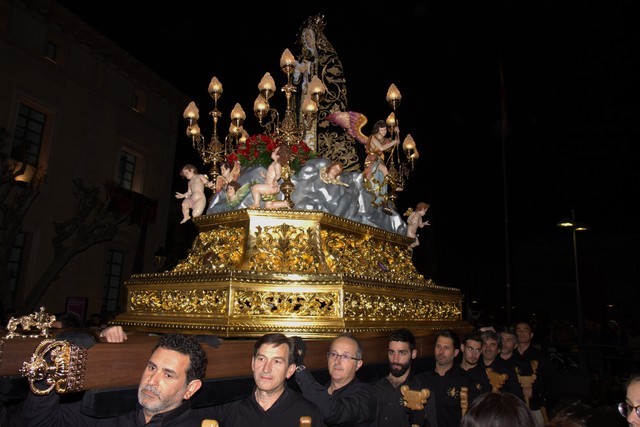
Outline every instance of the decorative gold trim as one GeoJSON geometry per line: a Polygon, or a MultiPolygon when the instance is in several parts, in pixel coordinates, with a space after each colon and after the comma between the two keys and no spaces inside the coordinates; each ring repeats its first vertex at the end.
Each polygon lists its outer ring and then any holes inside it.
{"type": "Polygon", "coordinates": [[[298,292],[257,291],[239,290],[234,293],[233,310],[232,315],[255,316],[285,316],[335,318],[339,317],[339,305],[335,303],[339,300],[339,292],[316,292],[312,293],[298,292]]]}
{"type": "Polygon", "coordinates": [[[37,395],[47,395],[54,389],[59,393],[68,393],[80,391],[83,387],[87,354],[86,350],[66,341],[59,341],[48,339],[41,342],[34,351],[30,362],[23,362],[23,366],[19,371],[29,382],[31,391],[37,395]],[[43,380],[47,388],[42,389],[38,388],[35,383],[43,380]]]}
{"type": "Polygon", "coordinates": [[[7,324],[7,330],[10,332],[3,338],[7,339],[22,338],[46,338],[50,337],[49,330],[57,318],[53,315],[48,315],[45,310],[45,307],[40,307],[40,311],[29,315],[16,318],[12,317],[7,324]],[[31,331],[33,327],[39,331],[37,334],[24,333],[27,331],[31,331]],[[17,331],[18,327],[21,327],[23,334],[17,331]]]}
{"type": "Polygon", "coordinates": [[[307,337],[325,337],[348,331],[369,335],[383,335],[394,329],[411,326],[413,330],[429,332],[449,326],[463,327],[460,290],[437,285],[416,271],[409,246],[414,239],[317,211],[243,209],[235,211],[196,217],[193,222],[199,227],[199,233],[187,258],[171,271],[165,273],[133,275],[127,283],[128,295],[127,313],[120,315],[111,323],[138,330],[169,331],[182,330],[214,333],[231,337],[259,336],[268,331],[285,331],[307,337]]]}

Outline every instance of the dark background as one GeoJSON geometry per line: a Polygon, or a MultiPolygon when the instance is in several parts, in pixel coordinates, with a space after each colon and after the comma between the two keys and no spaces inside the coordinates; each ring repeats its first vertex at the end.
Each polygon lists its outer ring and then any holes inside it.
{"type": "MultiPolygon", "coordinates": [[[[397,115],[403,135],[412,133],[421,155],[409,186],[397,202],[400,212],[422,200],[432,204],[426,217],[433,225],[420,231],[422,244],[413,253],[418,271],[441,285],[461,288],[469,299],[483,297],[486,309],[504,310],[506,281],[510,282],[515,296],[523,277],[506,276],[506,241],[511,264],[516,250],[531,243],[549,245],[549,257],[560,257],[565,279],[571,286],[573,262],[570,235],[555,226],[575,208],[577,218],[591,227],[587,239],[625,253],[638,254],[637,198],[639,193],[638,68],[639,36],[630,1],[561,2],[557,1],[519,2],[396,1],[286,2],[250,4],[211,2],[94,2],[65,0],[60,2],[197,102],[203,116],[214,107],[206,89],[212,76],[218,76],[225,89],[218,107],[223,111],[221,131],[228,129],[228,113],[237,101],[250,113],[260,77],[269,70],[280,87],[285,79],[278,66],[281,53],[287,47],[297,56],[296,34],[306,18],[321,12],[327,21],[325,33],[341,59],[347,81],[349,109],[364,113],[370,119],[365,134],[376,119],[384,118],[391,112],[384,98],[389,85],[394,82],[404,96],[397,115]]],[[[174,167],[177,187],[183,192],[185,184],[178,179],[179,170],[185,162],[197,162],[197,156],[181,128],[174,167]]],[[[601,277],[591,280],[588,273],[582,279],[587,306],[610,285],[601,277]]],[[[632,289],[638,289],[638,260],[628,256],[618,263],[632,289]]],[[[179,245],[181,231],[171,224],[168,246],[179,245]]],[[[257,120],[248,117],[245,127],[251,133],[258,133],[257,120]]],[[[598,257],[597,251],[583,255],[585,264],[598,257]]],[[[175,203],[175,224],[179,222],[179,202],[175,203]]],[[[510,264],[510,271],[522,271],[510,264]]]]}

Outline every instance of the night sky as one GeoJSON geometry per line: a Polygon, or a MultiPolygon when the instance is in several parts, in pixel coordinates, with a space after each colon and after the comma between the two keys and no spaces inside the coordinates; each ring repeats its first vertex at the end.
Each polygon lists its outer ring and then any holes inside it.
{"type": "MultiPolygon", "coordinates": [[[[242,3],[228,3],[223,13],[220,2],[196,3],[175,2],[175,7],[149,3],[154,9],[145,13],[129,9],[130,2],[114,1],[103,3],[64,0],[60,2],[193,99],[204,114],[214,108],[206,89],[212,76],[218,76],[225,89],[218,107],[223,111],[222,131],[228,128],[228,113],[237,101],[249,114],[261,76],[269,70],[280,87],[285,80],[277,65],[285,47],[297,55],[296,34],[306,17],[323,13],[327,22],[325,34],[341,58],[347,82],[349,109],[366,114],[370,125],[391,112],[384,98],[389,85],[394,82],[404,96],[397,115],[403,135],[412,133],[421,155],[408,188],[398,201],[399,212],[424,200],[432,206],[426,217],[433,225],[420,231],[422,245],[413,254],[418,270],[439,284],[464,289],[495,289],[500,296],[505,282],[505,217],[511,245],[532,239],[571,242],[555,225],[574,208],[578,219],[591,225],[591,239],[620,239],[631,246],[638,244],[639,131],[638,72],[640,38],[630,1],[558,2],[468,2],[436,1],[410,2],[279,2],[254,8],[242,3]],[[501,131],[501,99],[506,103],[506,138],[501,131]],[[501,98],[500,65],[504,72],[504,94],[501,98]]],[[[185,137],[179,136],[175,173],[195,153],[185,137]]],[[[257,121],[249,116],[245,125],[251,134],[258,131],[257,121]]]]}

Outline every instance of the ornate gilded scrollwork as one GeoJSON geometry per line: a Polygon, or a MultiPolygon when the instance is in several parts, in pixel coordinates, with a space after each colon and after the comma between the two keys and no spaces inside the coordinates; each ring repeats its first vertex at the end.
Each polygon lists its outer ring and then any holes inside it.
{"type": "Polygon", "coordinates": [[[41,307],[39,312],[17,318],[11,318],[7,325],[7,330],[10,332],[3,338],[7,339],[20,338],[37,338],[39,337],[46,338],[50,337],[49,330],[56,320],[55,316],[46,314],[44,307],[41,307]],[[19,325],[21,327],[23,332],[32,330],[32,328],[37,329],[39,332],[35,334],[21,333],[17,331],[19,325]]]}
{"type": "Polygon", "coordinates": [[[331,230],[321,230],[322,248],[325,254],[325,261],[332,271],[338,273],[362,276],[370,276],[398,281],[413,282],[424,282],[424,277],[419,274],[412,263],[410,251],[406,248],[376,239],[369,235],[359,236],[331,230]]]}
{"type": "Polygon", "coordinates": [[[427,320],[438,321],[457,320],[461,319],[461,311],[457,302],[449,301],[440,301],[409,297],[403,297],[380,295],[368,295],[359,293],[345,292],[345,317],[369,319],[377,318],[427,320]]]}
{"type": "Polygon", "coordinates": [[[204,314],[225,314],[227,305],[227,292],[224,290],[216,290],[196,289],[184,290],[168,289],[166,290],[135,290],[130,292],[130,299],[131,311],[136,312],[142,311],[153,312],[162,312],[204,314]]]}
{"type": "Polygon", "coordinates": [[[31,391],[37,395],[46,395],[54,389],[59,393],[67,393],[80,391],[83,387],[87,354],[86,350],[68,342],[49,339],[41,342],[36,348],[30,362],[24,362],[20,372],[29,382],[31,391]],[[36,386],[36,382],[44,381],[46,387],[42,389],[36,386]]]}
{"type": "Polygon", "coordinates": [[[175,272],[186,272],[208,270],[219,271],[233,269],[241,261],[244,244],[244,230],[241,226],[233,228],[222,226],[211,230],[199,233],[187,258],[179,264],[172,270],[175,272]]]}
{"type": "Polygon", "coordinates": [[[296,273],[317,273],[323,271],[321,260],[317,256],[318,252],[315,247],[314,229],[293,226],[286,224],[275,226],[256,227],[254,254],[250,260],[250,270],[272,272],[276,271],[296,273]]]}
{"type": "Polygon", "coordinates": [[[413,265],[409,246],[411,238],[318,211],[240,209],[235,211],[197,217],[194,221],[201,231],[186,260],[173,270],[164,273],[135,275],[127,282],[128,296],[128,313],[122,314],[112,323],[140,330],[172,331],[176,329],[220,331],[230,337],[252,336],[276,330],[321,337],[331,336],[348,330],[371,334],[384,334],[406,322],[413,327],[419,322],[421,330],[430,330],[444,324],[450,327],[463,324],[461,313],[461,296],[459,290],[436,285],[422,276],[413,265]]]}
{"type": "Polygon", "coordinates": [[[339,292],[317,292],[313,293],[258,291],[236,291],[234,301],[234,314],[239,315],[274,316],[302,316],[335,317],[339,316],[339,292]]]}

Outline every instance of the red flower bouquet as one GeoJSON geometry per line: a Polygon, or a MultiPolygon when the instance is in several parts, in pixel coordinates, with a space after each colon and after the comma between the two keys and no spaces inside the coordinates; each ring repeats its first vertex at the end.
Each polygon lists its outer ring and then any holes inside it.
{"type": "MultiPolygon", "coordinates": [[[[227,160],[231,162],[239,161],[243,169],[255,166],[262,166],[266,168],[272,163],[271,155],[273,151],[280,143],[278,140],[273,139],[269,136],[264,134],[257,134],[249,137],[243,146],[240,144],[236,150],[227,156],[227,160]]],[[[306,161],[317,156],[310,149],[304,141],[298,141],[290,146],[292,157],[289,163],[292,172],[296,172],[306,161]]]]}

